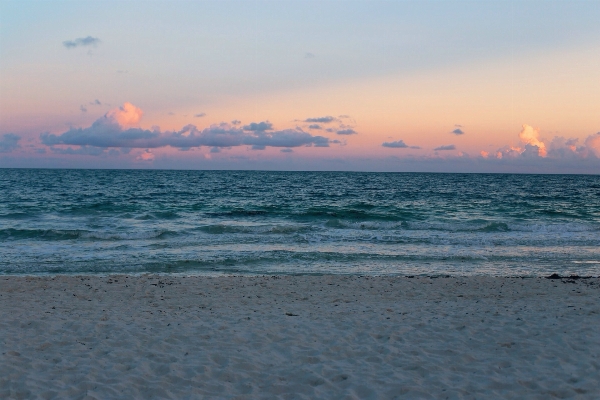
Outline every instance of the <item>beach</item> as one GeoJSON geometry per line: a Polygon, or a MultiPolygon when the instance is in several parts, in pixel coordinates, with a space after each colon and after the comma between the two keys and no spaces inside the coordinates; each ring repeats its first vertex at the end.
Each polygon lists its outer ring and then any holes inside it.
{"type": "Polygon", "coordinates": [[[597,398],[600,388],[600,278],[564,279],[492,277],[366,277],[333,275],[313,276],[197,276],[144,274],[140,275],[10,276],[0,277],[0,398],[201,398],[451,398],[597,398]]]}

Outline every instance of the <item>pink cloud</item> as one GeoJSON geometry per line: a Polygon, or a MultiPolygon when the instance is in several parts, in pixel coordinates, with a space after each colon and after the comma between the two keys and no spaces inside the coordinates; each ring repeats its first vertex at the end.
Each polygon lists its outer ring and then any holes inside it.
{"type": "Polygon", "coordinates": [[[585,143],[586,147],[592,151],[595,155],[595,156],[600,158],[600,132],[599,132],[594,135],[589,136],[586,140],[585,143]]]}
{"type": "Polygon", "coordinates": [[[144,114],[142,110],[131,103],[127,102],[122,106],[114,109],[110,111],[106,114],[106,117],[115,121],[122,127],[130,126],[134,126],[138,124],[144,114]]]}
{"type": "Polygon", "coordinates": [[[527,144],[538,147],[538,155],[542,157],[546,157],[547,153],[545,144],[539,140],[539,129],[536,129],[529,125],[523,123],[521,132],[519,133],[519,137],[523,144],[527,145],[527,144]]]}
{"type": "Polygon", "coordinates": [[[155,154],[152,153],[151,150],[147,149],[147,150],[136,157],[136,160],[143,161],[154,161],[155,157],[155,154]]]}

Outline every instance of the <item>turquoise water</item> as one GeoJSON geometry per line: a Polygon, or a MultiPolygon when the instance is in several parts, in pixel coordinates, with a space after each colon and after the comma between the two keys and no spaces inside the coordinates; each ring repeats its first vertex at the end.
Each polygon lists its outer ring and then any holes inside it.
{"type": "Polygon", "coordinates": [[[544,275],[556,272],[560,274],[600,275],[600,176],[468,174],[307,172],[0,169],[0,274],[180,272],[184,273],[271,274],[340,273],[363,274],[544,275]]]}

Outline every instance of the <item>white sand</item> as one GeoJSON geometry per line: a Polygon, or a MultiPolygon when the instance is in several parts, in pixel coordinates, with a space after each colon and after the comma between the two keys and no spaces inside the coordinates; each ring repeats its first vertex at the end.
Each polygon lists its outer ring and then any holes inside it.
{"type": "Polygon", "coordinates": [[[316,277],[185,277],[151,276],[72,277],[60,276],[52,278],[0,277],[0,398],[275,398],[540,398],[600,398],[600,280],[596,278],[576,281],[508,278],[365,278],[332,276],[316,277]]]}

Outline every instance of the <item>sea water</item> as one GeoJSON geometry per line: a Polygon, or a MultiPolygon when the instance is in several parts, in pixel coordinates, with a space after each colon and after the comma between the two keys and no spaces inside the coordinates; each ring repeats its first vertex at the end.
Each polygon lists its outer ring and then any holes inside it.
{"type": "Polygon", "coordinates": [[[600,276],[600,176],[582,175],[441,174],[425,173],[283,172],[237,171],[93,170],[0,169],[0,274],[125,273],[252,274],[469,275],[539,276],[552,273],[600,276]]]}

